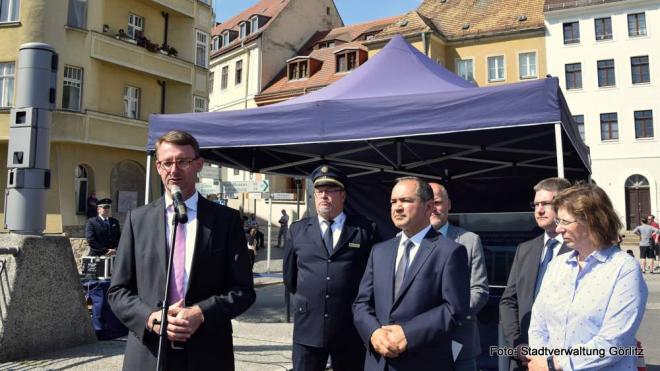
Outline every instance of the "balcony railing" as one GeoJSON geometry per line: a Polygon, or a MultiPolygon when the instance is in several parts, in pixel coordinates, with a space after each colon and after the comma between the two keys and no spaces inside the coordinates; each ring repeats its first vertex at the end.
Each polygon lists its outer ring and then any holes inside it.
{"type": "Polygon", "coordinates": [[[92,36],[91,57],[128,68],[160,77],[180,82],[186,84],[192,84],[192,79],[194,67],[192,63],[186,62],[161,52],[158,46],[152,43],[147,44],[148,40],[142,40],[140,46],[138,46],[138,40],[129,39],[119,33],[114,37],[96,32],[92,32],[92,36]]]}

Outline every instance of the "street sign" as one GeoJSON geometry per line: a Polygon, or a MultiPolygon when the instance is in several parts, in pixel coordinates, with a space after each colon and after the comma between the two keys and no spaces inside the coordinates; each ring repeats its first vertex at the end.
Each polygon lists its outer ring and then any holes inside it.
{"type": "Polygon", "coordinates": [[[271,193],[271,199],[276,200],[291,200],[291,201],[295,199],[295,194],[293,193],[271,193]]]}
{"type": "Polygon", "coordinates": [[[249,193],[248,194],[248,199],[254,200],[257,199],[268,199],[269,195],[268,193],[255,192],[251,192],[249,193]]]}
{"type": "Polygon", "coordinates": [[[224,193],[253,192],[269,192],[269,180],[263,180],[261,181],[227,181],[223,182],[224,193]]]}
{"type": "Polygon", "coordinates": [[[220,193],[220,185],[209,184],[201,183],[196,183],[196,188],[201,194],[205,196],[211,194],[216,194],[220,193]]]}

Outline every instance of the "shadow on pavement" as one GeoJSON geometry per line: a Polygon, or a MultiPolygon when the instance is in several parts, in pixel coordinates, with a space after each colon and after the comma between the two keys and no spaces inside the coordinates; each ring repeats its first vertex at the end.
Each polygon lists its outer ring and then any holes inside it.
{"type": "Polygon", "coordinates": [[[243,314],[236,318],[238,321],[256,323],[280,323],[285,322],[285,313],[284,286],[281,284],[271,286],[263,287],[257,290],[257,295],[256,302],[243,314]]]}

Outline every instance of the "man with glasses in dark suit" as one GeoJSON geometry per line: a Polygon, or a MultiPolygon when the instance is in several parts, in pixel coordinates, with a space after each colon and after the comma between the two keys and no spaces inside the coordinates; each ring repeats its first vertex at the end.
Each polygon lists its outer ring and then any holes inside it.
{"type": "Polygon", "coordinates": [[[542,282],[546,270],[551,260],[558,255],[570,251],[564,243],[561,235],[556,232],[556,214],[552,206],[552,202],[556,194],[572,185],[564,178],[548,178],[541,181],[534,187],[535,195],[534,200],[531,204],[538,227],[544,230],[543,234],[531,240],[521,243],[517,248],[506,287],[501,299],[499,307],[500,313],[500,322],[502,326],[507,346],[516,350],[516,355],[511,359],[510,370],[526,370],[528,361],[521,351],[528,343],[528,333],[532,306],[542,282]]]}
{"type": "Polygon", "coordinates": [[[293,223],[290,227],[285,246],[284,269],[284,283],[294,296],[293,367],[295,371],[323,371],[330,355],[333,371],[353,371],[362,369],[365,355],[365,348],[354,327],[351,309],[374,239],[375,229],[370,221],[363,217],[344,213],[344,204],[346,197],[347,179],[339,169],[329,165],[322,165],[312,172],[315,206],[318,214],[293,223]]]}

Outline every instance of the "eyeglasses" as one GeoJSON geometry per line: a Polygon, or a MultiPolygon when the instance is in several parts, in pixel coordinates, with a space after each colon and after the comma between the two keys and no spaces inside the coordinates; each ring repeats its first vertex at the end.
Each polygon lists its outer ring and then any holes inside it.
{"type": "Polygon", "coordinates": [[[555,220],[554,218],[554,223],[558,226],[566,227],[567,226],[574,223],[577,223],[577,221],[572,221],[556,218],[555,220]]]}
{"type": "Polygon", "coordinates": [[[314,191],[314,195],[318,197],[320,197],[324,195],[333,196],[339,192],[343,191],[341,190],[343,189],[331,189],[323,190],[315,189],[314,191]]]}
{"type": "Polygon", "coordinates": [[[552,201],[541,201],[539,202],[530,202],[530,207],[535,210],[540,206],[543,208],[545,208],[552,205],[552,201]]]}
{"type": "Polygon", "coordinates": [[[175,164],[179,169],[183,169],[184,170],[190,167],[191,163],[198,159],[198,156],[197,158],[191,159],[184,159],[173,161],[157,161],[157,165],[161,168],[165,170],[171,170],[172,166],[175,164]]]}
{"type": "Polygon", "coordinates": [[[110,205],[101,205],[98,207],[105,209],[109,209],[110,207],[110,205]]]}

